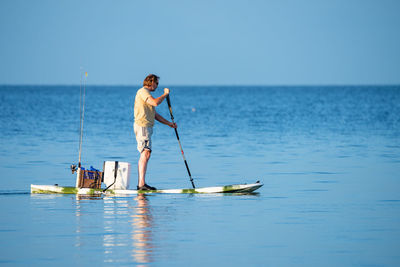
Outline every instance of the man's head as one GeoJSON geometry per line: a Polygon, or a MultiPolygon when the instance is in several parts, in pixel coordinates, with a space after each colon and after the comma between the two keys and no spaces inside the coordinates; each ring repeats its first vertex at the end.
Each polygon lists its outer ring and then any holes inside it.
{"type": "Polygon", "coordinates": [[[153,74],[149,74],[145,79],[143,83],[143,86],[151,90],[155,90],[157,88],[159,80],[159,77],[157,75],[153,74]]]}

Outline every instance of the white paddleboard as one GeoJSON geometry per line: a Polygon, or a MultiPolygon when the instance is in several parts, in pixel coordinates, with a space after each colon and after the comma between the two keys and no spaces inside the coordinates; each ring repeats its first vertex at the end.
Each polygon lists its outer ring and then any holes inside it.
{"type": "Polygon", "coordinates": [[[154,193],[178,194],[187,193],[185,194],[203,193],[207,193],[211,194],[218,193],[249,193],[254,191],[263,186],[263,184],[258,181],[256,183],[250,184],[241,184],[221,186],[210,187],[206,187],[193,189],[165,189],[144,191],[136,190],[108,190],[103,193],[103,189],[78,188],[74,187],[66,187],[55,185],[31,185],[31,194],[71,194],[94,195],[100,195],[104,194],[108,196],[125,196],[136,195],[139,193],[147,193],[145,194],[154,193]]]}

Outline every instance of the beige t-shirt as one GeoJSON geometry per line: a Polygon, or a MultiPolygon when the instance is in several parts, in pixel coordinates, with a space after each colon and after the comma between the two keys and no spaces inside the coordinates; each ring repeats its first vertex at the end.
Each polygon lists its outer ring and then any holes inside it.
{"type": "Polygon", "coordinates": [[[146,102],[147,98],[151,96],[150,91],[143,87],[142,88],[138,90],[135,98],[134,109],[135,124],[136,124],[142,127],[152,127],[154,126],[155,114],[155,107],[147,103],[146,102]]]}

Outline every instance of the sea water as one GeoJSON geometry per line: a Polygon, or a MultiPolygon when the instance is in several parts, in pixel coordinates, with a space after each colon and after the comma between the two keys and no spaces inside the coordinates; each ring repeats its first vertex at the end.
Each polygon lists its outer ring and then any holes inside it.
{"type": "MultiPolygon", "coordinates": [[[[172,106],[184,152],[197,187],[213,186],[261,181],[265,184],[256,194],[240,195],[195,195],[191,194],[167,195],[141,195],[128,198],[30,194],[30,184],[44,184],[75,185],[75,178],[68,166],[78,161],[80,109],[80,86],[0,86],[0,205],[2,213],[0,221],[0,263],[7,265],[94,265],[217,266],[222,265],[245,266],[400,266],[400,222],[400,86],[328,86],[268,87],[236,86],[208,87],[170,86],[172,106]]],[[[136,186],[138,153],[132,128],[134,95],[139,86],[88,86],[86,90],[82,155],[82,166],[100,169],[106,159],[132,163],[131,188],[136,186]]],[[[148,166],[147,183],[158,188],[191,188],[174,130],[159,123],[154,128],[152,155],[148,166]]],[[[168,106],[163,102],[156,111],[169,120],[168,106]]],[[[163,89],[157,89],[155,96],[161,95],[163,89]]]]}

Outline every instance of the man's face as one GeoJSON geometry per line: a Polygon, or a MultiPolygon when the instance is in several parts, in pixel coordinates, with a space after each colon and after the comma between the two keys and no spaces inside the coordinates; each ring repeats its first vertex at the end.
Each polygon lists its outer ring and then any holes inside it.
{"type": "Polygon", "coordinates": [[[158,81],[154,81],[156,82],[153,82],[150,88],[151,91],[155,91],[158,86],[158,81]]]}

